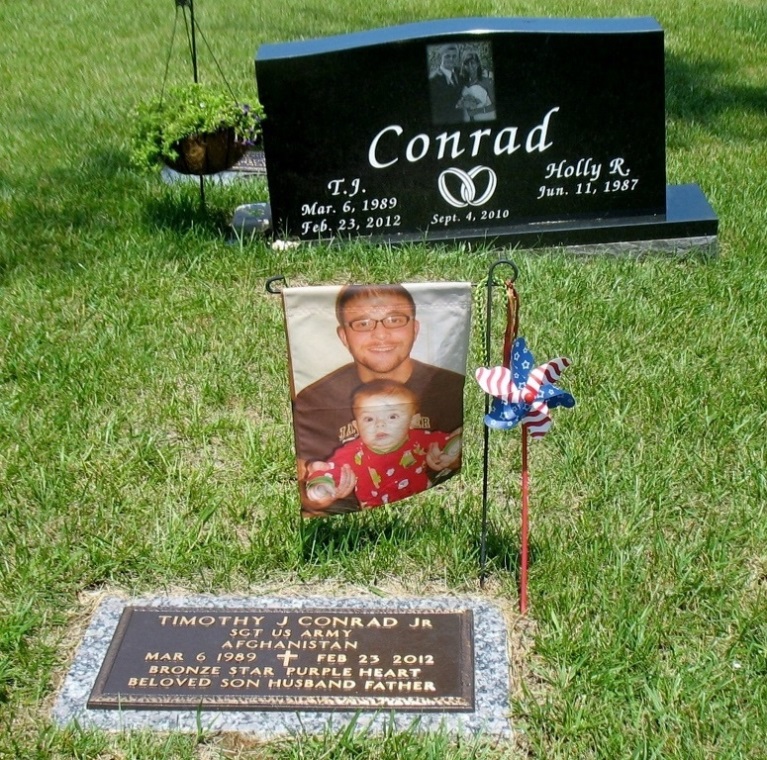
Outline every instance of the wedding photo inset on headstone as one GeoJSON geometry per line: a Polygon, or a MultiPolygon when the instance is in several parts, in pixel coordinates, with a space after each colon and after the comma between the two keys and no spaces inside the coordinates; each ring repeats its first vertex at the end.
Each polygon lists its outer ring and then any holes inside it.
{"type": "Polygon", "coordinates": [[[442,45],[426,45],[432,115],[434,125],[487,121],[496,120],[495,86],[492,62],[492,47],[490,42],[471,43],[451,42],[442,45]]]}

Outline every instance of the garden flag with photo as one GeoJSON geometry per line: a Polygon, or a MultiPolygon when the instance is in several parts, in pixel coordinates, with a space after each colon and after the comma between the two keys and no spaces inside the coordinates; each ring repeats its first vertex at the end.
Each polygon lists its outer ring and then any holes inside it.
{"type": "Polygon", "coordinates": [[[390,504],[425,490],[455,475],[461,467],[464,386],[469,338],[472,297],[470,283],[446,282],[405,284],[325,286],[285,288],[283,294],[290,365],[291,394],[302,516],[309,517],[345,513],[390,504]]]}

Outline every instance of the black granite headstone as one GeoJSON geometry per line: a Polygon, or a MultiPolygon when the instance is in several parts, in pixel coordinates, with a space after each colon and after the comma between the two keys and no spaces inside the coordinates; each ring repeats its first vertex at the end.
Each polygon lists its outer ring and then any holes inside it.
{"type": "Polygon", "coordinates": [[[537,245],[589,243],[716,234],[716,218],[697,187],[667,188],[665,171],[664,42],[662,29],[654,19],[494,19],[439,20],[309,41],[262,45],[255,60],[259,94],[266,113],[264,142],[273,226],[279,234],[306,240],[363,236],[390,241],[496,240],[537,245]]]}

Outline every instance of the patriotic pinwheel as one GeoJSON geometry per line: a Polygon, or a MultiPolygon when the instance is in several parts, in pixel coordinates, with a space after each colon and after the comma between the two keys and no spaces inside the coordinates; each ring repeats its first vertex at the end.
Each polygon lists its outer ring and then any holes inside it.
{"type": "Polygon", "coordinates": [[[572,394],[553,386],[570,363],[570,359],[559,357],[534,368],[534,359],[523,337],[514,340],[510,354],[509,366],[499,366],[491,368],[482,367],[476,370],[476,379],[481,388],[493,397],[491,408],[484,418],[485,426],[494,429],[510,430],[521,422],[533,438],[544,437],[553,423],[548,410],[560,406],[570,408],[576,404],[572,394]]]}

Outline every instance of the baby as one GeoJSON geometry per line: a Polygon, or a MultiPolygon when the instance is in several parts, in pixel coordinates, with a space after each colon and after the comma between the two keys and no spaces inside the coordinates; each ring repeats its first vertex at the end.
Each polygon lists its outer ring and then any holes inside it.
{"type": "Polygon", "coordinates": [[[455,467],[460,459],[462,442],[460,429],[450,433],[417,429],[413,427],[419,418],[419,401],[415,393],[400,382],[382,379],[372,381],[361,386],[353,393],[352,408],[359,437],[339,447],[326,462],[317,462],[312,465],[306,482],[306,497],[311,502],[335,497],[343,468],[349,467],[355,479],[355,493],[362,508],[370,508],[393,502],[427,489],[431,484],[429,473],[455,467]]]}

